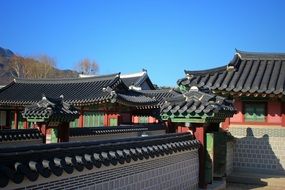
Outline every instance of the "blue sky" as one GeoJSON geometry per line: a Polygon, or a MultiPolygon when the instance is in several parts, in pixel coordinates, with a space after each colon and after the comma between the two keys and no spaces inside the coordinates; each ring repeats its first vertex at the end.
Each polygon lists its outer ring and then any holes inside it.
{"type": "Polygon", "coordinates": [[[150,77],[155,84],[167,86],[175,86],[178,79],[184,77],[184,69],[191,70],[200,70],[225,65],[231,60],[235,52],[235,48],[246,51],[279,52],[285,52],[285,0],[241,0],[237,1],[229,0],[142,0],[53,0],[46,1],[34,0],[1,0],[0,5],[0,46],[25,56],[45,54],[55,58],[60,69],[73,69],[77,62],[85,57],[96,60],[99,65],[99,74],[108,74],[120,72],[125,73],[131,73],[147,69],[150,77]]]}

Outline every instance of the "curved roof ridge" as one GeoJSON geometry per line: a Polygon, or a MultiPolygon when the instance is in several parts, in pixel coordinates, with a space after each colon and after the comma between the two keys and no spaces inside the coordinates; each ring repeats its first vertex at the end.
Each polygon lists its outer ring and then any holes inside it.
{"type": "Polygon", "coordinates": [[[225,66],[216,67],[211,69],[201,70],[197,70],[193,71],[189,70],[184,70],[185,74],[188,75],[201,75],[214,73],[218,72],[222,72],[227,69],[227,65],[223,65],[225,66]]]}
{"type": "Polygon", "coordinates": [[[144,71],[136,72],[136,73],[122,74],[119,76],[122,78],[127,78],[140,77],[148,73],[146,72],[148,71],[142,70],[144,71]]]}
{"type": "Polygon", "coordinates": [[[120,73],[114,73],[116,74],[102,75],[97,76],[82,78],[57,78],[39,79],[28,79],[18,78],[14,79],[14,82],[17,83],[29,83],[33,84],[50,83],[56,84],[67,83],[73,83],[90,82],[95,81],[108,80],[118,78],[120,78],[120,73]]]}
{"type": "Polygon", "coordinates": [[[274,59],[278,60],[282,59],[282,60],[284,59],[285,61],[285,53],[283,52],[284,53],[272,52],[271,53],[265,52],[252,52],[244,51],[236,49],[235,48],[236,52],[236,56],[237,54],[240,58],[241,59],[274,59]]]}
{"type": "Polygon", "coordinates": [[[155,92],[153,93],[158,92],[171,92],[175,90],[172,88],[168,88],[170,89],[162,89],[148,90],[140,90],[140,92],[145,93],[143,92],[148,93],[155,92]]]}
{"type": "Polygon", "coordinates": [[[139,86],[148,78],[148,74],[144,71],[143,70],[144,74],[142,74],[140,78],[133,84],[136,86],[140,85],[139,86]]]}

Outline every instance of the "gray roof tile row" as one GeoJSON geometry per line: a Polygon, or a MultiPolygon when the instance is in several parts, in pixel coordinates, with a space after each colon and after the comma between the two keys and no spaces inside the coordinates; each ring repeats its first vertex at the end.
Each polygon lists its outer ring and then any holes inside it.
{"type": "Polygon", "coordinates": [[[7,186],[10,180],[17,184],[22,183],[25,178],[31,181],[36,181],[40,175],[48,179],[52,175],[61,176],[64,170],[68,175],[76,171],[81,172],[85,167],[89,170],[93,169],[95,170],[103,165],[107,167],[110,166],[120,165],[139,160],[150,159],[179,152],[190,150],[197,150],[200,145],[198,141],[194,140],[193,136],[188,133],[182,133],[180,134],[172,134],[157,136],[126,139],[106,141],[102,142],[98,141],[85,142],[65,143],[39,145],[20,147],[15,147],[0,149],[0,187],[4,187],[7,186]]]}
{"type": "Polygon", "coordinates": [[[178,85],[193,86],[203,87],[208,88],[212,90],[218,91],[238,93],[256,94],[260,94],[285,95],[285,54],[279,53],[254,53],[239,51],[237,50],[236,54],[233,59],[228,65],[212,69],[199,71],[185,71],[186,77],[178,81],[178,85]]]}

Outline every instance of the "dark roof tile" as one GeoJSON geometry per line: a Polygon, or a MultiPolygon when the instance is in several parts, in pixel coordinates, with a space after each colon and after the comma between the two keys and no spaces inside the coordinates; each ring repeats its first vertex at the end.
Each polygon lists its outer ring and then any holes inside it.
{"type": "Polygon", "coordinates": [[[196,86],[200,87],[205,86],[212,90],[226,92],[242,93],[259,94],[276,94],[280,95],[285,94],[284,82],[285,80],[285,54],[279,53],[254,53],[239,51],[237,50],[236,54],[233,59],[228,65],[212,69],[199,71],[185,71],[187,78],[180,79],[178,82],[179,85],[192,86],[196,86]]]}
{"type": "Polygon", "coordinates": [[[42,139],[43,137],[40,132],[39,130],[35,129],[6,129],[4,130],[0,130],[0,142],[11,141],[32,140],[30,139],[42,139]]]}
{"type": "Polygon", "coordinates": [[[118,92],[116,97],[116,101],[122,104],[130,106],[134,106],[138,108],[146,106],[151,107],[149,106],[156,107],[158,106],[158,101],[154,98],[149,97],[144,95],[144,94],[139,91],[129,90],[131,91],[123,92],[118,92]]]}
{"type": "Polygon", "coordinates": [[[149,77],[146,71],[144,69],[144,71],[137,73],[131,74],[127,74],[121,75],[121,78],[126,85],[127,86],[130,88],[134,87],[139,88],[141,88],[141,90],[145,90],[151,89],[149,90],[154,90],[155,88],[153,84],[149,78],[149,77]],[[145,88],[147,87],[143,86],[144,81],[145,82],[148,84],[148,88],[146,89],[145,88]]]}
{"type": "Polygon", "coordinates": [[[146,96],[156,99],[158,102],[158,106],[161,106],[164,102],[165,99],[173,97],[179,94],[181,94],[173,89],[160,89],[158,90],[142,90],[138,92],[140,92],[146,96]]]}
{"type": "Polygon", "coordinates": [[[103,89],[108,87],[113,89],[122,82],[120,82],[119,74],[115,74],[113,75],[109,75],[93,77],[86,78],[66,79],[54,79],[36,80],[18,79],[14,81],[5,87],[0,90],[0,104],[5,105],[29,105],[38,101],[41,99],[43,94],[49,97],[58,97],[62,95],[64,96],[66,102],[77,105],[78,104],[90,103],[92,102],[96,103],[103,99],[107,99],[111,98],[111,94],[103,90],[103,89]]]}
{"type": "Polygon", "coordinates": [[[118,163],[122,164],[145,159],[151,159],[158,156],[162,156],[174,153],[178,151],[197,150],[200,145],[199,141],[195,140],[191,134],[187,133],[175,134],[177,133],[164,135],[139,138],[123,139],[118,140],[100,141],[82,142],[68,143],[48,144],[35,146],[15,147],[3,149],[0,149],[0,174],[1,178],[0,183],[0,187],[6,187],[10,180],[18,184],[27,178],[31,181],[35,181],[39,175],[46,177],[49,177],[50,175],[61,176],[64,170],[68,174],[75,170],[81,172],[84,168],[91,169],[95,167],[100,168],[103,164],[107,167],[118,163]]]}
{"type": "Polygon", "coordinates": [[[198,115],[203,116],[210,116],[215,113],[216,114],[220,114],[226,116],[218,119],[224,119],[227,117],[231,116],[235,113],[235,109],[232,102],[228,100],[223,97],[208,93],[203,92],[196,89],[191,89],[190,91],[182,94],[180,94],[171,98],[167,99],[161,108],[161,115],[171,117],[188,117],[190,113],[190,115],[194,116],[198,115]]]}
{"type": "Polygon", "coordinates": [[[71,105],[65,102],[64,103],[63,96],[59,98],[51,98],[43,96],[41,100],[33,105],[27,106],[22,114],[24,119],[25,118],[30,119],[35,119],[43,121],[48,121],[46,120],[53,121],[70,122],[74,120],[79,117],[79,110],[78,110],[71,105]]]}
{"type": "MultiPolygon", "coordinates": [[[[157,107],[158,101],[154,98],[145,95],[138,91],[129,90],[120,77],[120,73],[117,74],[73,79],[55,79],[33,80],[28,80],[24,79],[16,80],[0,90],[0,105],[9,106],[25,106],[33,104],[39,101],[43,94],[48,97],[58,97],[63,95],[66,103],[77,106],[94,104],[98,104],[102,102],[110,102],[114,103],[117,102],[125,105],[139,108],[148,107],[157,107]]],[[[43,112],[43,108],[33,108],[33,114],[43,112]]]]}

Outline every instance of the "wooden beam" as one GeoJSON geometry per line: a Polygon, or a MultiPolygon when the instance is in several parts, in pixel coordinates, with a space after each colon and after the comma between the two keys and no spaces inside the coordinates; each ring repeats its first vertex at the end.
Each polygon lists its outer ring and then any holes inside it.
{"type": "Polygon", "coordinates": [[[24,128],[24,129],[28,129],[28,123],[27,119],[25,119],[23,124],[24,128]]]}
{"type": "Polygon", "coordinates": [[[184,122],[199,123],[205,123],[206,122],[205,118],[171,118],[171,121],[174,122],[184,122]]]}
{"type": "Polygon", "coordinates": [[[78,127],[81,128],[84,126],[84,117],[83,119],[84,115],[83,107],[81,107],[80,112],[78,123],[78,127]]]}
{"type": "Polygon", "coordinates": [[[14,129],[18,129],[18,112],[16,109],[14,112],[14,129]]]}
{"type": "Polygon", "coordinates": [[[104,116],[104,125],[105,127],[108,126],[109,122],[108,121],[109,117],[108,119],[108,113],[105,113],[104,116]]]}

